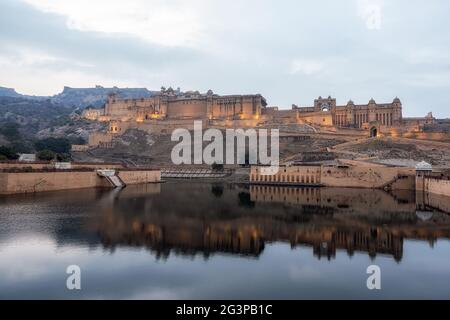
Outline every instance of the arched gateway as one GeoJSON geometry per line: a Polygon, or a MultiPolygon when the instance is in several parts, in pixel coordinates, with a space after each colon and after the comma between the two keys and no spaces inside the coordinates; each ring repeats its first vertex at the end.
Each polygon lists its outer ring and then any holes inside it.
{"type": "Polygon", "coordinates": [[[378,131],[377,127],[372,127],[370,130],[370,137],[377,137],[378,133],[378,131]]]}

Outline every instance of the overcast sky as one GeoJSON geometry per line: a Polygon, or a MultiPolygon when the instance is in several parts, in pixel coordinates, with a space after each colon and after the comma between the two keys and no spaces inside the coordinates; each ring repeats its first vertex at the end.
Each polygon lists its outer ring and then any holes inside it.
{"type": "Polygon", "coordinates": [[[330,95],[337,98],[339,104],[345,104],[350,98],[357,103],[367,103],[372,96],[377,102],[391,102],[396,95],[403,101],[404,115],[421,116],[432,110],[437,117],[450,117],[450,0],[317,0],[313,1],[285,0],[248,0],[242,1],[182,0],[0,0],[0,86],[12,87],[24,94],[51,95],[60,92],[65,85],[73,87],[91,87],[95,85],[158,89],[163,85],[204,92],[210,89],[219,94],[231,94],[262,93],[270,104],[289,109],[292,103],[302,106],[311,105],[315,97],[330,95]]]}

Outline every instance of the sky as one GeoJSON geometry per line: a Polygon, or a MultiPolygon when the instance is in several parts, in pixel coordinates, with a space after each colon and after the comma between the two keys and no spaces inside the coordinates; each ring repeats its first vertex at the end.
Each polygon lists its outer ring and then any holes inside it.
{"type": "Polygon", "coordinates": [[[397,96],[401,99],[405,116],[422,116],[431,110],[436,117],[450,117],[450,19],[450,0],[318,0],[314,1],[292,0],[245,0],[241,1],[203,0],[0,0],[0,86],[15,88],[19,93],[35,95],[52,95],[62,91],[64,86],[77,87],[109,86],[130,87],[146,87],[154,91],[163,86],[205,92],[210,89],[219,94],[262,94],[271,106],[290,108],[292,104],[309,107],[318,96],[336,97],[338,104],[346,104],[348,100],[363,104],[374,98],[378,103],[390,102],[397,96]]]}

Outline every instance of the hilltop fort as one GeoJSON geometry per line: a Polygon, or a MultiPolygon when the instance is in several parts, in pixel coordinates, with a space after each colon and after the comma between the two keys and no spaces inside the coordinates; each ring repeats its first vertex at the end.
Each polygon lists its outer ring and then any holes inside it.
{"type": "MultiPolygon", "coordinates": [[[[268,106],[266,99],[260,94],[238,95],[219,95],[210,90],[203,94],[196,91],[183,92],[171,88],[167,89],[163,87],[160,92],[156,93],[149,97],[129,99],[122,99],[115,93],[110,94],[104,107],[100,109],[86,109],[83,114],[85,119],[108,123],[108,132],[93,133],[89,139],[89,147],[108,146],[115,136],[123,134],[129,129],[136,129],[151,133],[169,133],[176,128],[183,128],[192,129],[193,120],[202,120],[204,128],[212,127],[221,128],[247,128],[264,127],[268,128],[277,127],[282,131],[342,133],[358,136],[375,137],[381,135],[403,136],[407,137],[415,132],[415,138],[424,137],[423,130],[424,126],[433,124],[435,119],[430,112],[427,116],[416,118],[407,118],[402,116],[402,104],[400,99],[396,97],[390,103],[378,103],[372,98],[367,104],[356,104],[350,100],[344,105],[339,105],[333,97],[315,99],[312,106],[300,107],[296,105],[292,105],[291,109],[282,109],[272,106],[268,106]]],[[[434,134],[432,139],[445,139],[434,134]]]]}

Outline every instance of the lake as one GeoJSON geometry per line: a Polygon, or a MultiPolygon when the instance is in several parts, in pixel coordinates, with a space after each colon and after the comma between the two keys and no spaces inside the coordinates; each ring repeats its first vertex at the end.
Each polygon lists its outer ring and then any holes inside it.
{"type": "Polygon", "coordinates": [[[450,199],[441,196],[425,202],[423,197],[407,191],[390,193],[379,190],[277,187],[177,181],[160,184],[129,186],[122,190],[89,189],[0,197],[0,298],[80,299],[313,299],[450,298],[450,215],[446,213],[450,199]],[[68,290],[66,268],[75,264],[81,269],[81,290],[68,290]],[[381,269],[381,290],[368,290],[367,285],[367,268],[373,264],[381,269]]]}

